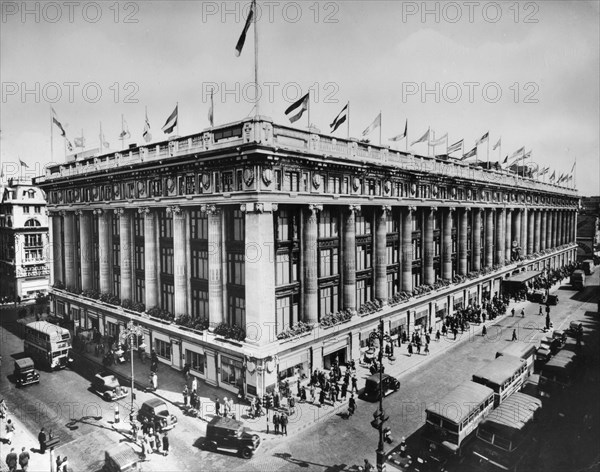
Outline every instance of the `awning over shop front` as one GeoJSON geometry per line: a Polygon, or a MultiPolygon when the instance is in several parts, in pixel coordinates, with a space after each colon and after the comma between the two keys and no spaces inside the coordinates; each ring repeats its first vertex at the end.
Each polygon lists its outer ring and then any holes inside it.
{"type": "Polygon", "coordinates": [[[279,370],[282,371],[286,370],[297,365],[309,362],[310,356],[308,351],[304,351],[302,352],[294,353],[284,358],[279,360],[279,370]]]}
{"type": "Polygon", "coordinates": [[[509,278],[504,280],[505,283],[509,283],[520,284],[525,283],[532,279],[533,279],[541,274],[541,271],[525,271],[517,275],[509,277],[509,278]]]}

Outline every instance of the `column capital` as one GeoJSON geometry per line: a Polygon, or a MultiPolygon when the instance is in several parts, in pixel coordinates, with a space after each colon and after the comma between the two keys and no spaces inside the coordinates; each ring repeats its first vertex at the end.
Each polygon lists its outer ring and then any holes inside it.
{"type": "Polygon", "coordinates": [[[125,213],[125,209],[123,208],[115,208],[113,211],[115,212],[113,213],[119,217],[125,213]]]}
{"type": "Polygon", "coordinates": [[[430,208],[429,206],[429,211],[430,209],[431,213],[436,213],[434,212],[438,211],[438,207],[436,206],[431,206],[430,208]]]}
{"type": "Polygon", "coordinates": [[[74,211],[75,214],[79,216],[82,216],[85,212],[84,210],[78,209],[74,211]]]}
{"type": "Polygon", "coordinates": [[[391,212],[392,209],[390,205],[382,205],[380,208],[380,209],[383,214],[387,214],[387,213],[391,212]]]}
{"type": "Polygon", "coordinates": [[[172,205],[174,206],[170,206],[166,207],[166,214],[170,214],[174,217],[178,217],[182,215],[183,215],[183,210],[180,206],[176,205],[172,205]]]}
{"type": "MultiPolygon", "coordinates": [[[[200,206],[200,212],[205,213],[210,216],[211,215],[215,215],[220,213],[220,208],[215,205],[211,205],[205,204],[200,206]]],[[[241,208],[241,211],[245,211],[245,208],[241,208]]],[[[243,206],[245,205],[240,205],[243,206]]]]}
{"type": "Polygon", "coordinates": [[[409,212],[416,212],[417,208],[416,206],[406,206],[405,209],[409,212]]]}
{"type": "Polygon", "coordinates": [[[309,204],[308,206],[308,210],[313,213],[316,213],[323,210],[323,205],[321,204],[309,204]]]}
{"type": "Polygon", "coordinates": [[[267,212],[276,212],[278,209],[278,203],[262,202],[258,202],[256,203],[249,203],[240,205],[240,211],[244,213],[249,213],[253,212],[261,214],[267,212]]]}
{"type": "Polygon", "coordinates": [[[472,208],[467,206],[468,207],[464,207],[464,211],[466,212],[470,212],[472,208]]]}
{"type": "Polygon", "coordinates": [[[456,209],[455,207],[447,207],[447,209],[449,213],[453,213],[456,209]]]}
{"type": "Polygon", "coordinates": [[[350,204],[352,205],[348,205],[348,210],[353,213],[353,212],[362,210],[361,209],[361,205],[355,204],[350,204]]]}
{"type": "Polygon", "coordinates": [[[51,217],[58,215],[59,215],[59,212],[57,211],[52,211],[48,209],[46,209],[45,212],[46,216],[51,217]]]}
{"type": "Polygon", "coordinates": [[[100,216],[100,215],[105,214],[106,214],[106,211],[102,209],[94,209],[93,212],[93,214],[100,216]]]}
{"type": "Polygon", "coordinates": [[[67,216],[67,214],[71,214],[72,212],[64,210],[60,210],[58,213],[63,217],[67,216]]]}
{"type": "Polygon", "coordinates": [[[153,210],[149,207],[143,207],[138,209],[138,214],[145,215],[143,216],[147,216],[151,215],[152,211],[153,210]]]}

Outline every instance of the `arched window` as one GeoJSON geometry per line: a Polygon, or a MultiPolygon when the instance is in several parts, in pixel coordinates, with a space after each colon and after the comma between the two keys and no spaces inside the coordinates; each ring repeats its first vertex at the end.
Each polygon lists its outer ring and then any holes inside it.
{"type": "Polygon", "coordinates": [[[25,227],[37,227],[41,226],[40,222],[33,218],[28,220],[25,223],[25,227]]]}

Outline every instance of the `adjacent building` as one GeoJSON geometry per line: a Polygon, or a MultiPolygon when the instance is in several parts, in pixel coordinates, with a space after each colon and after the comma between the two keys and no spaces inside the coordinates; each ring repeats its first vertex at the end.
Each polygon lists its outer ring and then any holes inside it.
{"type": "Polygon", "coordinates": [[[581,209],[578,221],[577,236],[578,251],[577,256],[578,260],[582,260],[600,258],[600,196],[595,196],[591,197],[582,197],[581,202],[581,209]]]}
{"type": "Polygon", "coordinates": [[[49,271],[47,258],[48,240],[48,221],[45,194],[40,188],[32,184],[31,179],[19,178],[12,178],[3,186],[0,198],[0,275],[2,282],[0,286],[0,298],[4,300],[25,300],[35,298],[38,293],[47,294],[49,281],[49,271]]]}
{"type": "Polygon", "coordinates": [[[95,330],[114,337],[131,318],[144,328],[144,343],[155,349],[161,362],[180,370],[188,362],[194,375],[227,389],[260,396],[280,380],[308,376],[312,370],[358,357],[382,318],[391,337],[439,325],[448,314],[500,292],[502,279],[520,271],[560,267],[575,260],[578,198],[576,190],[492,169],[483,169],[452,160],[441,160],[276,124],[267,118],[259,117],[205,130],[197,134],[50,167],[36,182],[48,194],[53,258],[52,312],[71,320],[77,330],[95,330]]]}

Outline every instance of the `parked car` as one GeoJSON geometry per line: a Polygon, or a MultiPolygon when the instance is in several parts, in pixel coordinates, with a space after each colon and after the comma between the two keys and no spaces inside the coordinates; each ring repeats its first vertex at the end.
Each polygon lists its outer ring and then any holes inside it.
{"type": "Polygon", "coordinates": [[[544,304],[547,300],[546,291],[544,290],[533,290],[529,295],[529,301],[536,303],[544,304]]]}
{"type": "Polygon", "coordinates": [[[152,398],[143,403],[138,413],[138,419],[141,423],[146,418],[154,424],[159,423],[163,431],[172,429],[177,423],[177,417],[174,415],[169,413],[167,405],[164,401],[158,398],[152,398]]]}
{"type": "Polygon", "coordinates": [[[558,349],[562,349],[562,348],[565,344],[566,343],[567,335],[563,330],[554,330],[552,334],[552,338],[559,341],[558,349]]]}
{"type": "Polygon", "coordinates": [[[141,471],[140,459],[135,451],[127,444],[121,444],[108,451],[105,451],[105,463],[101,472],[128,472],[141,471]]]}
{"type": "Polygon", "coordinates": [[[207,426],[206,437],[202,443],[202,448],[211,451],[215,451],[218,449],[223,449],[235,451],[242,457],[246,459],[250,459],[258,449],[261,443],[260,437],[255,434],[251,434],[248,429],[239,421],[226,417],[214,417],[207,426]]]}
{"type": "Polygon", "coordinates": [[[551,294],[549,295],[548,296],[546,302],[547,305],[557,305],[559,301],[558,295],[551,294]]]}
{"type": "Polygon", "coordinates": [[[40,374],[35,370],[34,366],[34,362],[31,358],[28,357],[24,358],[15,360],[14,365],[14,375],[16,382],[17,387],[21,387],[35,383],[39,383],[40,379],[40,374]]]}
{"type": "Polygon", "coordinates": [[[568,334],[574,337],[575,337],[583,332],[583,328],[582,324],[576,321],[571,321],[568,330],[568,334]]]}
{"type": "Polygon", "coordinates": [[[99,373],[93,378],[91,387],[93,391],[97,393],[107,401],[114,401],[126,397],[129,391],[126,387],[122,387],[117,379],[114,375],[106,372],[99,373]]]}
{"type": "Polygon", "coordinates": [[[400,389],[400,381],[397,379],[387,374],[382,374],[380,380],[380,374],[378,373],[372,375],[366,379],[365,388],[360,397],[369,401],[375,401],[379,399],[382,392],[384,397],[400,389]]]}

